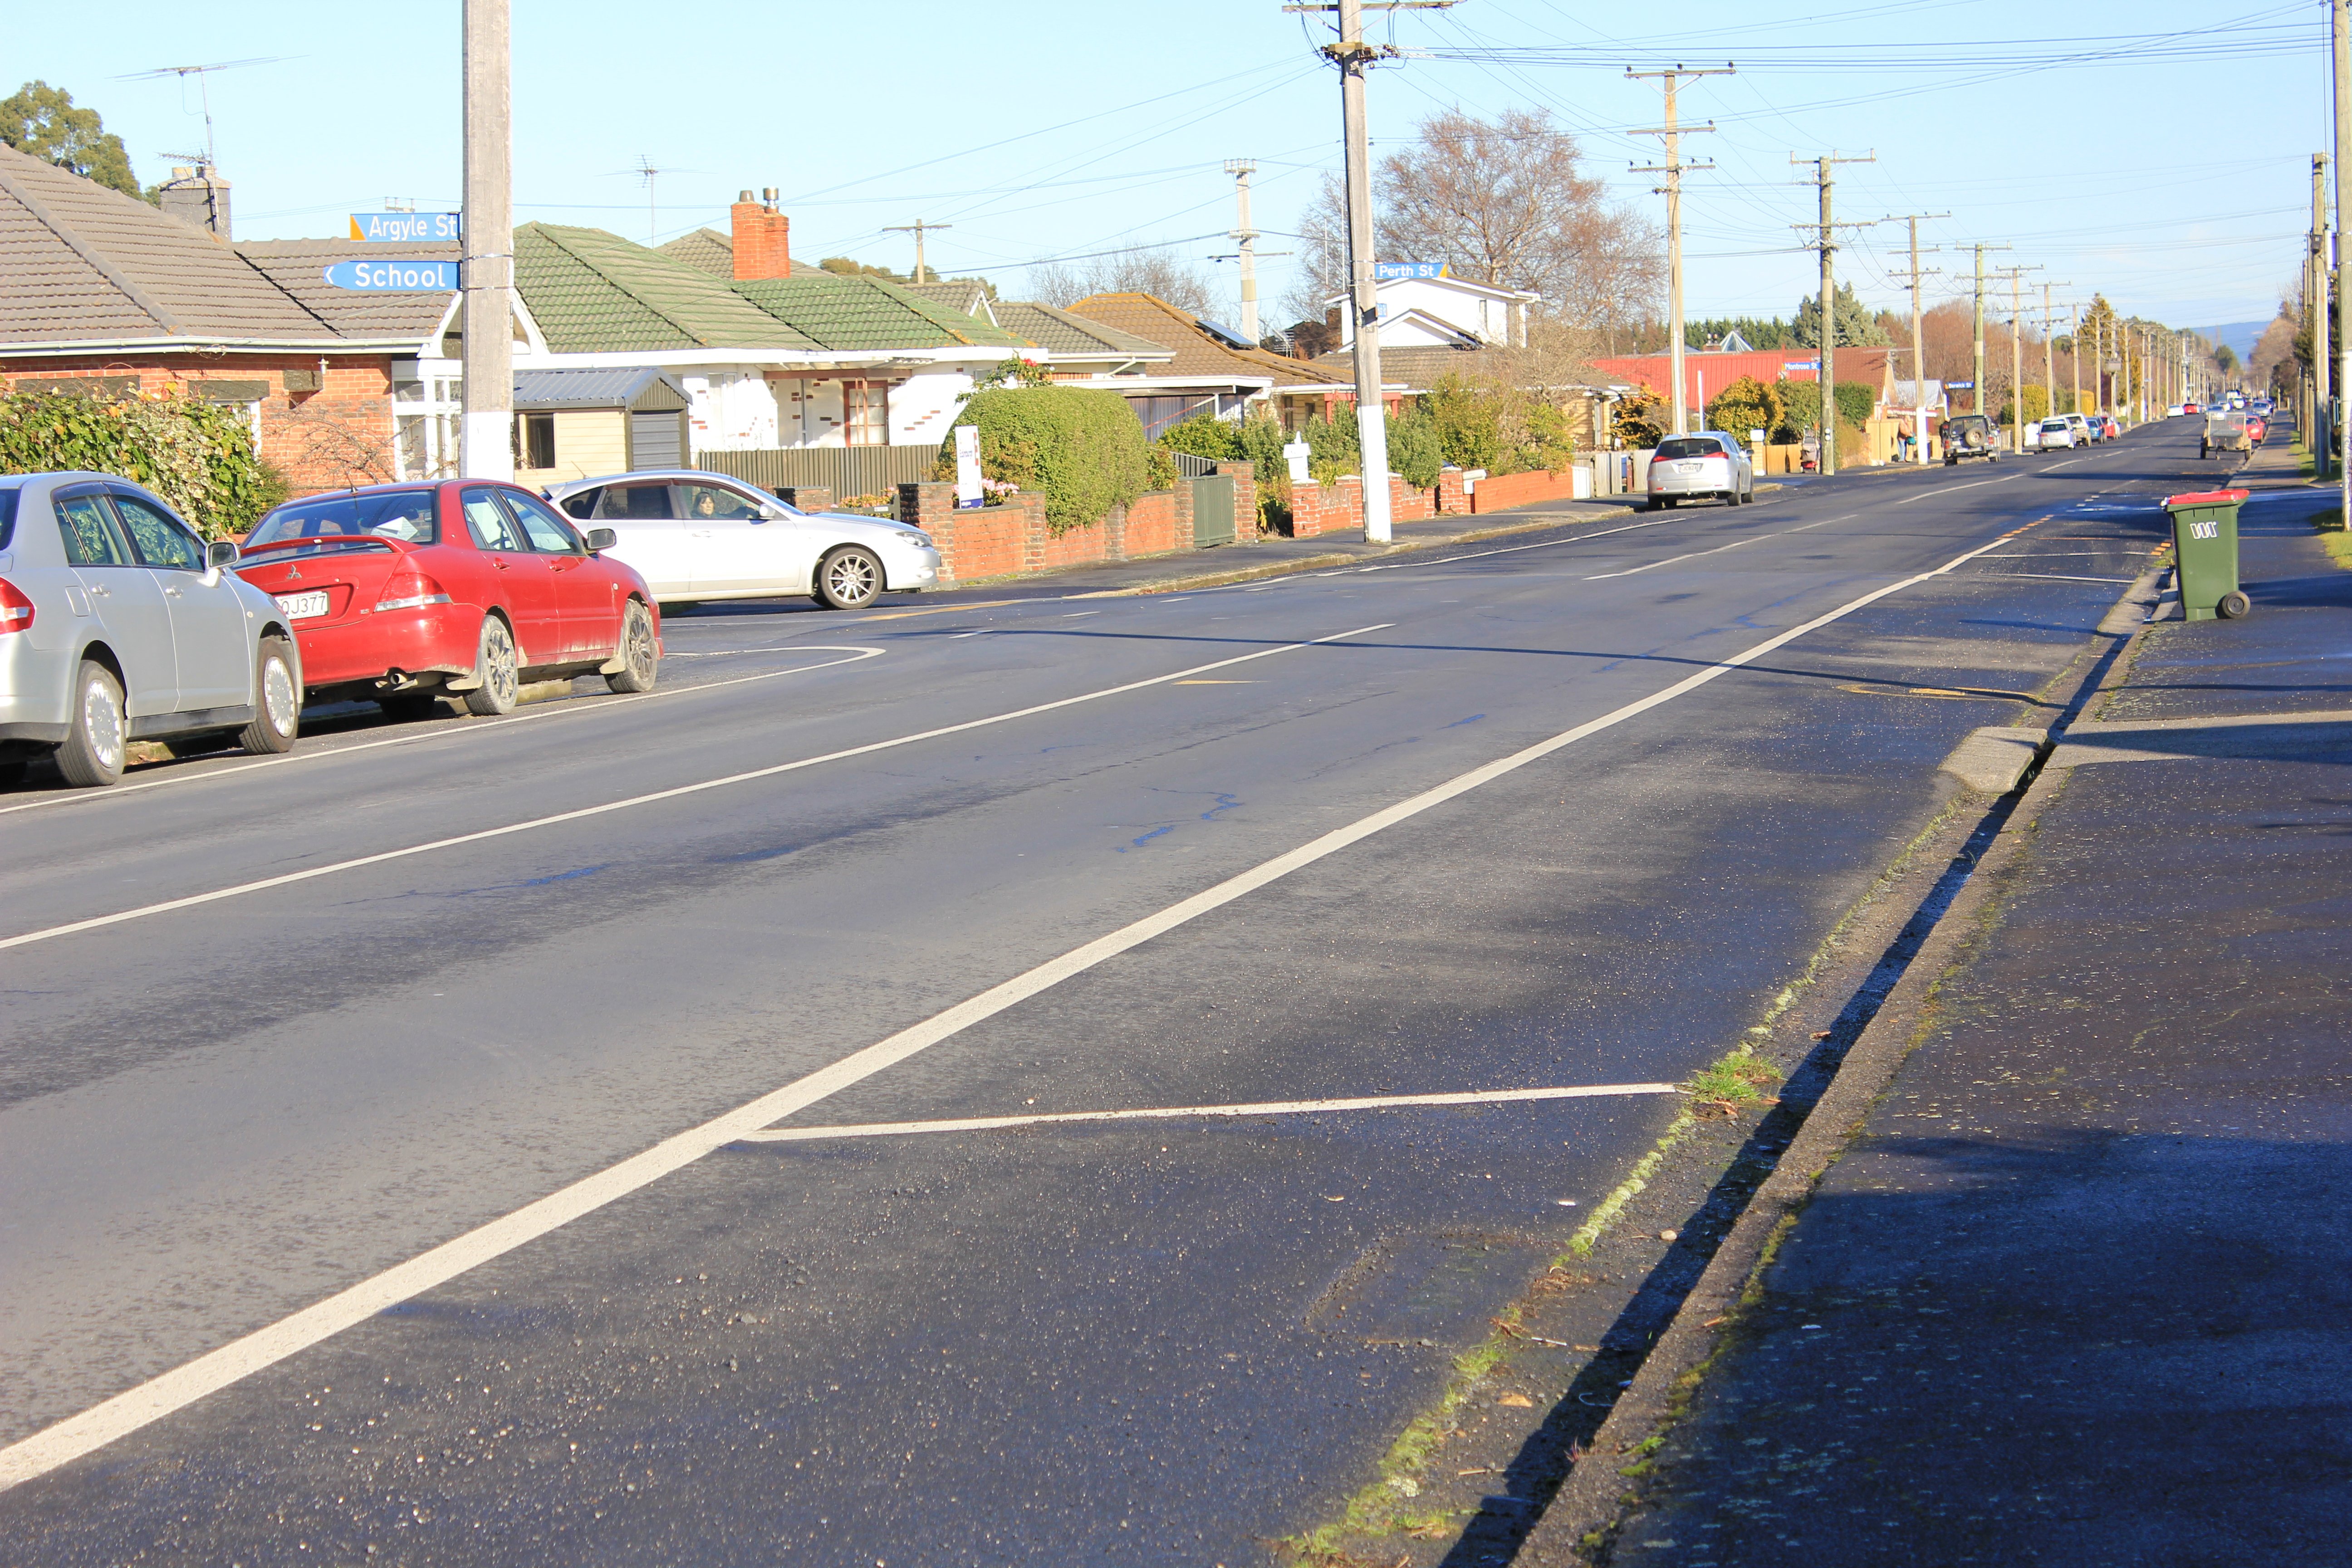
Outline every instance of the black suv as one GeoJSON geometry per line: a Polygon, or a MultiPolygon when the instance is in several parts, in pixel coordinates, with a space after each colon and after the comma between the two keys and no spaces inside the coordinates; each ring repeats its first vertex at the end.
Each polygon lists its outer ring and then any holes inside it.
{"type": "Polygon", "coordinates": [[[1945,446],[1944,461],[1948,466],[1956,465],[1964,458],[1982,458],[1990,461],[1997,460],[1997,436],[1987,416],[1972,414],[1947,418],[1942,426],[1945,446]]]}

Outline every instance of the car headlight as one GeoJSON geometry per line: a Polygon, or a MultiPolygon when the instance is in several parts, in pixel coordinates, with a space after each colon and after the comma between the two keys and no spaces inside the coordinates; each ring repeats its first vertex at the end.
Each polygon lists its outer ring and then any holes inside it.
{"type": "Polygon", "coordinates": [[[902,542],[924,548],[935,548],[934,541],[928,533],[914,530],[900,530],[897,536],[902,542]]]}

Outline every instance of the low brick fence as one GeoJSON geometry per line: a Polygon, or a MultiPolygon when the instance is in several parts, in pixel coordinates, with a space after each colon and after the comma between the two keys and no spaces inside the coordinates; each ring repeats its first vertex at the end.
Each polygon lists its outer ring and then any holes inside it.
{"type": "MultiPolygon", "coordinates": [[[[1291,537],[1303,538],[1361,530],[1364,525],[1361,477],[1347,474],[1328,486],[1310,480],[1290,482],[1291,537]]],[[[1431,489],[1415,488],[1396,474],[1390,475],[1391,521],[1400,522],[1426,521],[1436,516],[1465,515],[1472,510],[1461,469],[1449,468],[1441,472],[1438,484],[1431,489]]]]}
{"type": "MultiPolygon", "coordinates": [[[[1194,479],[1180,479],[1171,489],[1150,492],[1094,522],[1056,534],[1048,527],[1043,495],[1015,494],[1000,505],[968,509],[956,507],[952,484],[925,482],[898,486],[897,517],[929,532],[940,549],[945,583],[965,583],[1029,572],[1192,551],[1194,479]]],[[[1236,545],[1255,542],[1257,500],[1250,464],[1218,464],[1217,472],[1234,477],[1236,545]]]]}
{"type": "MultiPolygon", "coordinates": [[[[1471,493],[1471,511],[1484,513],[1541,501],[1575,499],[1576,468],[1553,470],[1536,470],[1479,479],[1471,493]]],[[[1589,466],[1582,470],[1590,475],[1589,466]]]]}

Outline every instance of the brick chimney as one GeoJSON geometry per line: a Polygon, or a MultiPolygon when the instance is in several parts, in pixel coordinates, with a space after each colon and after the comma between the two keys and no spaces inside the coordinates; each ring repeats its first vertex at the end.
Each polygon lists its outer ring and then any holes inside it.
{"type": "Polygon", "coordinates": [[[790,276],[789,219],[777,209],[778,191],[772,187],[763,190],[756,202],[751,190],[743,190],[731,208],[733,276],[736,280],[779,279],[790,276]]]}

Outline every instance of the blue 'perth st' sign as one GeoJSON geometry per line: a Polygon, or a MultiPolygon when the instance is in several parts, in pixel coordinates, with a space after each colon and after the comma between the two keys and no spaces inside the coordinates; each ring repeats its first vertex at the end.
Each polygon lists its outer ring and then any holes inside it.
{"type": "Polygon", "coordinates": [[[323,268],[324,281],[339,289],[369,291],[449,291],[458,288],[458,262],[447,260],[395,259],[381,260],[344,260],[323,268]]]}

